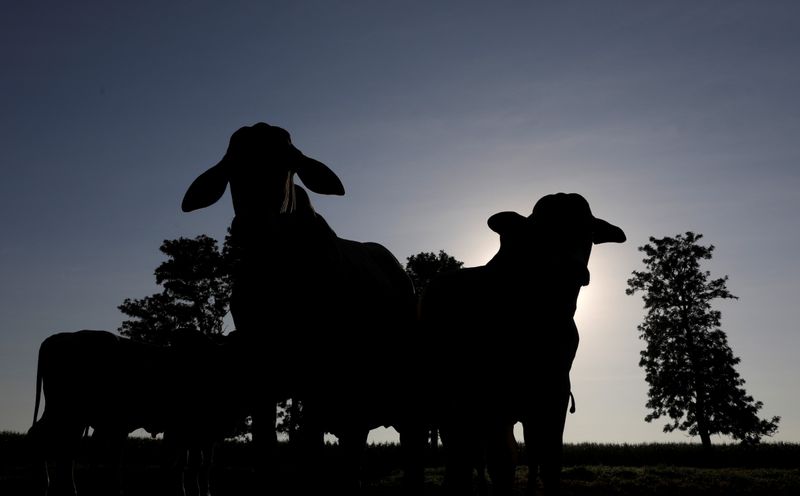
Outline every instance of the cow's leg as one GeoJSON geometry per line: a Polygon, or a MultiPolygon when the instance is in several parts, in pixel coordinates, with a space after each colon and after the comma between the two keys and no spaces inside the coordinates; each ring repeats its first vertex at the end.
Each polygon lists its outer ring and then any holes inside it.
{"type": "Polygon", "coordinates": [[[184,472],[184,487],[186,496],[204,496],[203,492],[201,477],[201,469],[203,462],[202,460],[203,454],[202,448],[194,446],[186,450],[186,468],[184,472]]]}
{"type": "Polygon", "coordinates": [[[414,422],[408,422],[398,426],[400,437],[401,450],[403,461],[403,482],[404,492],[408,494],[421,494],[424,487],[424,463],[428,439],[428,434],[429,430],[428,426],[421,422],[416,421],[414,422]]]}
{"type": "Polygon", "coordinates": [[[545,495],[547,496],[560,494],[560,478],[562,466],[563,446],[563,433],[565,422],[568,399],[568,394],[559,402],[560,408],[549,413],[549,425],[553,426],[544,435],[542,440],[545,454],[544,460],[541,466],[541,476],[545,495]]]}
{"type": "Polygon", "coordinates": [[[356,495],[359,493],[361,485],[361,471],[362,459],[369,431],[370,430],[355,427],[351,427],[344,431],[338,436],[340,453],[339,466],[337,472],[334,476],[338,479],[338,494],[351,494],[356,495]]]}
{"type": "Polygon", "coordinates": [[[551,426],[543,436],[543,445],[546,455],[541,470],[542,481],[545,495],[556,495],[560,493],[560,481],[563,453],[563,435],[568,407],[570,390],[568,378],[566,384],[558,390],[553,392],[552,400],[545,413],[546,424],[551,426]]]}
{"type": "Polygon", "coordinates": [[[50,482],[47,494],[49,496],[73,496],[77,495],[77,490],[74,479],[74,458],[67,456],[56,456],[53,460],[53,476],[50,482]]]}
{"type": "Polygon", "coordinates": [[[50,456],[48,441],[51,434],[47,431],[48,424],[42,420],[36,422],[29,430],[27,434],[27,438],[32,456],[31,462],[33,471],[32,478],[34,484],[33,493],[39,495],[46,495],[48,491],[49,481],[48,467],[47,461],[50,456]]]}
{"type": "Polygon", "coordinates": [[[77,492],[74,479],[74,459],[78,450],[78,446],[82,432],[76,427],[67,422],[61,422],[54,419],[45,412],[42,417],[29,431],[29,436],[34,444],[37,455],[36,460],[36,477],[37,493],[52,496],[74,496],[77,492]]]}
{"type": "Polygon", "coordinates": [[[277,484],[277,435],[276,431],[277,409],[277,401],[271,398],[259,401],[252,416],[252,434],[255,453],[256,475],[260,487],[269,492],[277,484]]]}
{"type": "Polygon", "coordinates": [[[183,473],[183,482],[185,494],[187,496],[199,496],[199,487],[198,470],[199,462],[198,458],[199,454],[197,447],[191,447],[186,449],[186,464],[183,473]]]}
{"type": "Polygon", "coordinates": [[[199,451],[200,459],[200,466],[198,472],[198,476],[199,496],[211,496],[211,478],[214,459],[214,443],[208,440],[199,451]]]}
{"type": "Polygon", "coordinates": [[[104,481],[106,485],[105,494],[122,494],[124,482],[123,465],[124,447],[127,436],[127,431],[116,429],[95,429],[92,438],[94,451],[100,455],[102,460],[107,464],[108,470],[104,481]]]}
{"type": "Polygon", "coordinates": [[[489,424],[486,436],[486,461],[493,488],[493,494],[497,496],[510,496],[512,491],[514,481],[516,465],[516,441],[513,434],[513,423],[496,421],[489,424]]]}
{"type": "Polygon", "coordinates": [[[487,467],[486,458],[483,453],[478,453],[476,458],[473,462],[475,471],[475,485],[478,496],[488,496],[488,481],[486,475],[487,467]]]}
{"type": "Polygon", "coordinates": [[[476,434],[467,423],[452,419],[447,419],[440,428],[445,454],[445,477],[444,482],[445,494],[455,496],[472,495],[473,461],[477,455],[475,447],[477,442],[476,434]]]}
{"type": "Polygon", "coordinates": [[[185,451],[185,455],[186,466],[183,477],[183,485],[186,496],[210,496],[211,492],[211,471],[213,460],[213,443],[209,442],[201,442],[185,451]]]}
{"type": "Polygon", "coordinates": [[[528,464],[528,477],[526,489],[526,495],[531,496],[537,494],[537,489],[539,474],[539,468],[543,460],[541,433],[541,420],[538,412],[526,412],[527,414],[522,420],[525,449],[527,454],[528,464]]]}
{"type": "Polygon", "coordinates": [[[185,477],[186,468],[188,464],[189,451],[184,443],[173,433],[168,431],[164,433],[162,445],[164,461],[163,466],[165,473],[165,479],[169,481],[171,493],[177,496],[186,496],[185,477]]]}
{"type": "Polygon", "coordinates": [[[569,387],[556,389],[543,396],[543,404],[533,412],[529,412],[523,420],[525,442],[529,460],[529,469],[528,490],[529,494],[534,494],[536,485],[536,474],[540,475],[545,495],[558,495],[560,491],[560,476],[562,463],[563,441],[563,433],[569,399],[569,387]]]}
{"type": "Polygon", "coordinates": [[[52,438],[51,450],[53,465],[52,475],[48,490],[48,496],[77,496],[77,491],[74,476],[75,459],[84,430],[82,425],[66,421],[64,422],[54,422],[49,431],[53,434],[52,438]]]}
{"type": "Polygon", "coordinates": [[[326,463],[324,448],[324,416],[323,407],[320,401],[315,398],[305,397],[300,400],[303,406],[302,424],[296,433],[298,441],[295,459],[296,465],[299,469],[294,474],[296,488],[299,494],[319,494],[324,492],[325,488],[329,486],[329,479],[338,474],[331,474],[332,470],[326,463]],[[306,467],[321,467],[317,477],[308,477],[303,468],[306,467]]]}

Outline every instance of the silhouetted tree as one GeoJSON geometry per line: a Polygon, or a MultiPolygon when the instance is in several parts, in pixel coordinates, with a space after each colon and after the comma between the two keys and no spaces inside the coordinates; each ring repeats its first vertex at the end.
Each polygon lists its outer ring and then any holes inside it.
{"type": "Polygon", "coordinates": [[[155,271],[156,283],[163,286],[163,292],[141,299],[126,299],[118,308],[132,319],[124,320],[118,331],[123,335],[135,339],[158,344],[168,344],[173,331],[192,329],[209,336],[220,335],[223,330],[223,318],[228,312],[231,290],[230,265],[230,250],[227,246],[220,252],[216,240],[206,235],[201,235],[195,238],[181,238],[164,241],[159,250],[168,257],[155,271]]]}
{"type": "Polygon", "coordinates": [[[460,269],[464,263],[447,254],[444,250],[440,250],[438,255],[432,252],[421,252],[407,258],[406,271],[409,276],[413,281],[417,294],[421,295],[430,281],[437,273],[460,269]]]}
{"type": "Polygon", "coordinates": [[[712,310],[711,303],[716,298],[735,298],[726,287],[727,277],[709,280],[710,272],[700,270],[700,262],[711,258],[714,247],[698,245],[702,235],[688,232],[674,237],[649,238],[650,243],[638,248],[645,253],[645,272],[634,271],[626,292],[629,296],[641,290],[647,313],[642,324],[638,326],[640,337],[648,343],[641,355],[640,366],[646,370],[646,379],[650,386],[647,407],[653,411],[644,418],[649,422],[666,415],[672,421],[664,426],[664,432],[681,430],[700,437],[704,447],[711,448],[710,436],[716,434],[728,435],[744,443],[758,443],[762,436],[769,436],[776,432],[779,416],[765,421],[757,415],[763,404],[747,394],[743,388],[745,382],[734,368],[741,360],[732,353],[725,334],[720,328],[721,311],[712,310]]]}
{"type": "MultiPolygon", "coordinates": [[[[412,281],[414,285],[416,293],[419,299],[428,285],[435,275],[441,272],[445,272],[460,269],[464,263],[447,254],[444,250],[440,250],[438,254],[431,252],[422,252],[408,257],[405,269],[412,281]]],[[[438,428],[433,428],[430,433],[430,449],[435,455],[438,445],[438,428]]],[[[433,357],[435,361],[438,357],[433,357]]]]}

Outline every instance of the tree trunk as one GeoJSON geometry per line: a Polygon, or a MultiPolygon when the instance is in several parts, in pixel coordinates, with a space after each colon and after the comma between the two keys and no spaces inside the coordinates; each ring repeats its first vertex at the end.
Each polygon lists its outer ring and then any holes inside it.
{"type": "Polygon", "coordinates": [[[701,430],[700,430],[699,434],[700,434],[702,445],[704,449],[706,452],[711,451],[712,446],[710,436],[706,429],[705,431],[701,430]]]}
{"type": "Polygon", "coordinates": [[[700,377],[699,371],[694,370],[695,394],[695,417],[699,436],[700,436],[702,445],[706,452],[712,448],[708,422],[708,414],[705,401],[706,389],[705,385],[700,377]]]}
{"type": "Polygon", "coordinates": [[[707,413],[705,403],[705,388],[696,377],[695,387],[696,391],[695,417],[697,423],[698,433],[701,439],[702,446],[706,452],[710,451],[712,446],[708,424],[707,413]]]}
{"type": "Polygon", "coordinates": [[[708,415],[706,403],[706,385],[702,377],[701,352],[695,344],[694,333],[689,323],[688,314],[688,310],[683,310],[682,315],[686,338],[687,352],[693,377],[695,400],[695,419],[703,448],[707,452],[711,450],[711,442],[708,421],[708,415]]]}

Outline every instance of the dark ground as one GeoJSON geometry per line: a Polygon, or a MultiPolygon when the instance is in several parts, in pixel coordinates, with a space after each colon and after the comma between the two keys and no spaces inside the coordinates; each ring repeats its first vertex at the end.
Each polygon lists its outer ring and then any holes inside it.
{"type": "MultiPolygon", "coordinates": [[[[565,468],[563,474],[563,492],[565,496],[596,495],[800,495],[800,444],[768,443],[753,447],[727,445],[716,447],[711,455],[704,453],[700,446],[689,444],[606,445],[592,444],[568,445],[565,450],[565,468]]],[[[160,441],[132,438],[126,447],[125,492],[127,496],[172,494],[166,479],[167,472],[159,464],[162,458],[160,441]]],[[[213,481],[216,496],[263,494],[255,489],[257,480],[250,464],[250,444],[228,442],[218,450],[213,481]]],[[[0,496],[23,496],[39,494],[32,486],[31,456],[23,435],[0,432],[0,496]]],[[[395,445],[378,445],[369,447],[364,458],[364,485],[362,494],[387,496],[400,495],[399,451],[395,445]]],[[[75,473],[81,496],[105,495],[104,484],[113,476],[105,467],[105,453],[100,454],[88,439],[75,473]]],[[[328,447],[321,467],[302,466],[285,463],[279,470],[273,494],[298,493],[291,490],[298,480],[326,480],[325,467],[335,460],[335,447],[328,447]]],[[[440,495],[443,472],[440,457],[431,457],[426,476],[425,495],[440,495]]],[[[520,467],[517,473],[517,493],[522,496],[527,477],[527,469],[520,467]]]]}

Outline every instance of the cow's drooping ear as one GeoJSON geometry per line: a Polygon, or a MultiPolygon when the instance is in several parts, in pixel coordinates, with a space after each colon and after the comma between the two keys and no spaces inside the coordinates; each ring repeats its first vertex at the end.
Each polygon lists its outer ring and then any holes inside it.
{"type": "Polygon", "coordinates": [[[515,212],[509,211],[505,211],[494,214],[487,221],[489,227],[495,232],[501,235],[512,233],[524,228],[528,220],[527,218],[515,212]]]}
{"type": "Polygon", "coordinates": [[[592,241],[594,244],[598,244],[610,242],[621,243],[626,241],[626,236],[622,229],[602,219],[594,218],[592,225],[593,230],[592,235],[592,241]]]}
{"type": "Polygon", "coordinates": [[[189,187],[183,198],[181,207],[184,212],[188,212],[207,207],[213,204],[221,198],[225,191],[229,180],[227,169],[227,161],[229,160],[226,155],[220,162],[203,173],[195,179],[189,187]]]}
{"type": "Polygon", "coordinates": [[[298,151],[298,156],[293,168],[305,186],[310,190],[318,194],[335,195],[344,195],[345,191],[342,182],[334,172],[324,164],[316,160],[307,157],[298,151]]]}

